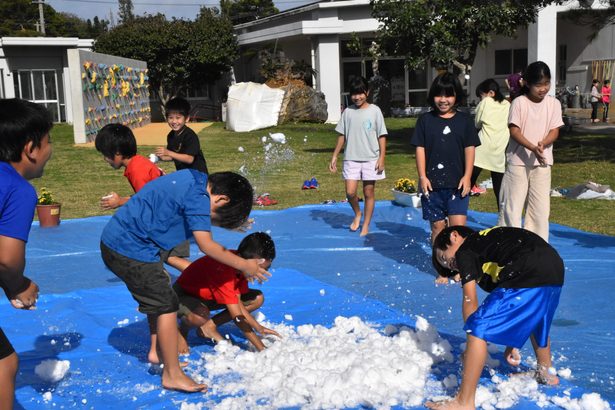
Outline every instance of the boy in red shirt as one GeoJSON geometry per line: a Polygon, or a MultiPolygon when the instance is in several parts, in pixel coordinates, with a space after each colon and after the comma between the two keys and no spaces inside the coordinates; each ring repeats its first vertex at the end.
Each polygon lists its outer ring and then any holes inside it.
{"type": "MultiPolygon", "coordinates": [[[[219,262],[208,256],[204,256],[190,264],[181,274],[174,285],[174,289],[178,296],[180,304],[178,316],[181,320],[179,344],[179,352],[183,354],[189,351],[186,339],[190,328],[198,328],[197,332],[200,336],[213,339],[218,342],[226,339],[218,332],[217,327],[232,320],[259,352],[266,348],[258,335],[274,335],[280,337],[278,333],[259,324],[250,313],[262,306],[264,299],[262,291],[248,288],[248,282],[240,271],[219,262]],[[224,309],[211,318],[209,311],[224,309]]],[[[260,266],[265,269],[269,268],[275,256],[275,246],[271,236],[262,232],[256,232],[245,237],[234,252],[243,258],[262,259],[260,266]]]]}
{"type": "MultiPolygon", "coordinates": [[[[136,194],[145,184],[163,175],[163,171],[146,158],[137,154],[137,145],[136,140],[130,128],[121,124],[106,124],[99,132],[96,137],[95,144],[96,149],[103,155],[105,160],[112,168],[116,169],[125,168],[124,175],[128,180],[136,194]]],[[[116,192],[112,192],[101,199],[101,207],[106,210],[114,209],[126,203],[130,198],[130,196],[120,197],[116,192]]]]}

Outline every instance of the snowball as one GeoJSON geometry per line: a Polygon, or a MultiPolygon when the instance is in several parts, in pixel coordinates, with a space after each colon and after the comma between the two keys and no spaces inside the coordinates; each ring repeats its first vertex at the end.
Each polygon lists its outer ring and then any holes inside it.
{"type": "Polygon", "coordinates": [[[244,152],[245,151],[243,147],[241,146],[239,146],[238,149],[239,152],[244,152]]]}
{"type": "Polygon", "coordinates": [[[293,316],[290,314],[285,314],[284,317],[285,320],[291,321],[293,320],[293,316]]]}
{"type": "Polygon", "coordinates": [[[284,134],[282,133],[270,133],[269,135],[270,137],[274,142],[283,144],[286,142],[286,138],[284,134]]]}
{"type": "Polygon", "coordinates": [[[324,289],[320,289],[319,293],[320,293],[321,296],[324,296],[326,292],[325,291],[324,289]]]}
{"type": "Polygon", "coordinates": [[[35,374],[45,381],[48,382],[55,383],[63,379],[70,367],[70,362],[67,360],[61,360],[49,359],[43,361],[35,367],[35,374]]]}

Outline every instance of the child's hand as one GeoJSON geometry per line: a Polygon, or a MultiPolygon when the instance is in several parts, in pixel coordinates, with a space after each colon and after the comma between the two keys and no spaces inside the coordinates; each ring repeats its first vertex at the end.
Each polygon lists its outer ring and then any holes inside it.
{"type": "Polygon", "coordinates": [[[31,281],[31,282],[27,289],[20,293],[15,296],[15,299],[11,299],[11,303],[14,308],[18,309],[31,310],[35,309],[35,307],[38,297],[39,291],[39,287],[35,282],[31,281]]]}
{"type": "Polygon", "coordinates": [[[375,167],[375,171],[379,174],[380,174],[384,171],[385,167],[385,162],[384,158],[381,159],[379,158],[376,163],[375,167]]]}
{"type": "Polygon", "coordinates": [[[159,157],[168,156],[168,152],[166,148],[164,147],[157,147],[154,153],[155,153],[155,155],[159,157]]]}
{"type": "Polygon", "coordinates": [[[428,198],[429,196],[429,192],[433,191],[430,180],[426,177],[420,177],[419,179],[419,183],[421,190],[421,192],[428,198]]]}
{"type": "Polygon", "coordinates": [[[107,210],[114,209],[120,206],[120,198],[118,194],[114,192],[111,192],[111,193],[107,195],[102,197],[100,201],[100,205],[103,210],[107,210]]]}
{"type": "Polygon", "coordinates": [[[259,326],[256,330],[256,332],[262,335],[273,335],[279,337],[277,338],[282,338],[282,336],[274,330],[267,328],[259,324],[259,326]]]}
{"type": "Polygon", "coordinates": [[[510,366],[516,367],[520,365],[521,361],[521,357],[519,349],[508,346],[507,346],[504,353],[504,357],[510,366]]]}
{"type": "Polygon", "coordinates": [[[248,281],[252,282],[255,280],[262,283],[268,280],[268,278],[272,276],[269,272],[260,266],[260,263],[262,263],[262,259],[247,259],[247,268],[244,270],[242,272],[248,281]]]}
{"type": "Polygon", "coordinates": [[[335,173],[337,170],[337,156],[333,156],[331,160],[329,166],[329,171],[333,173],[335,173]]]}
{"type": "Polygon", "coordinates": [[[535,155],[541,166],[546,164],[546,158],[543,153],[544,149],[544,145],[541,141],[535,146],[533,147],[532,151],[535,155]]]}
{"type": "Polygon", "coordinates": [[[461,191],[461,196],[463,197],[467,196],[470,192],[471,188],[471,180],[469,176],[467,177],[463,176],[461,179],[458,186],[458,190],[461,191]]]}

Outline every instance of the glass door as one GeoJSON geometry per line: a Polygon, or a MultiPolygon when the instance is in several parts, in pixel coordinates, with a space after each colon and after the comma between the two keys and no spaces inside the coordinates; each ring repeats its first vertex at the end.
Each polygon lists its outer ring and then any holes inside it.
{"type": "Polygon", "coordinates": [[[43,105],[51,112],[54,123],[62,121],[64,116],[61,110],[61,105],[59,99],[57,72],[54,70],[21,70],[14,72],[14,76],[15,95],[20,98],[28,100],[43,105]]]}

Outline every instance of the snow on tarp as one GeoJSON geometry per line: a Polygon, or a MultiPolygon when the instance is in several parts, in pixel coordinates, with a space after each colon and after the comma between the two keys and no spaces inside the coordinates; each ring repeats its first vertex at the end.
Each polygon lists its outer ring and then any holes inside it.
{"type": "MultiPolygon", "coordinates": [[[[215,346],[191,334],[188,374],[209,384],[209,393],[189,395],[160,389],[160,371],[146,363],[149,338],[147,324],[123,284],[101,264],[98,241],[108,216],[64,221],[57,229],[33,227],[28,247],[27,274],[42,287],[37,311],[12,310],[5,298],[0,301],[0,324],[21,357],[16,391],[17,409],[80,408],[108,409],[125,408],[161,409],[328,408],[419,408],[423,400],[453,394],[460,380],[460,354],[465,340],[461,325],[460,290],[456,285],[435,287],[429,259],[428,232],[419,209],[398,207],[382,201],[377,203],[371,233],[365,239],[347,230],[353,217],[347,204],[306,206],[280,211],[256,211],[254,229],[268,231],[276,242],[278,258],[274,261],[271,280],[261,286],[266,302],[256,316],[284,336],[282,340],[267,338],[268,350],[255,354],[232,323],[220,329],[235,343],[215,346]]],[[[615,238],[595,235],[552,224],[551,239],[566,263],[566,283],[552,329],[553,360],[562,380],[561,387],[541,387],[528,378],[507,376],[517,370],[503,364],[502,347],[490,345],[488,365],[481,379],[476,402],[485,409],[500,408],[528,409],[551,408],[599,410],[614,407],[615,354],[612,348],[614,307],[612,303],[612,267],[615,260],[615,238]]],[[[227,247],[236,247],[243,234],[214,229],[214,237],[227,247]]],[[[480,228],[495,224],[495,215],[470,212],[468,224],[480,228]]],[[[533,366],[530,344],[523,349],[523,369],[533,366]]],[[[194,244],[191,255],[198,256],[194,244]]]]}
{"type": "Polygon", "coordinates": [[[245,132],[269,127],[277,125],[282,102],[284,95],[284,91],[280,89],[273,89],[264,84],[250,82],[238,83],[231,86],[228,93],[226,119],[226,128],[232,131],[245,132]]]}

